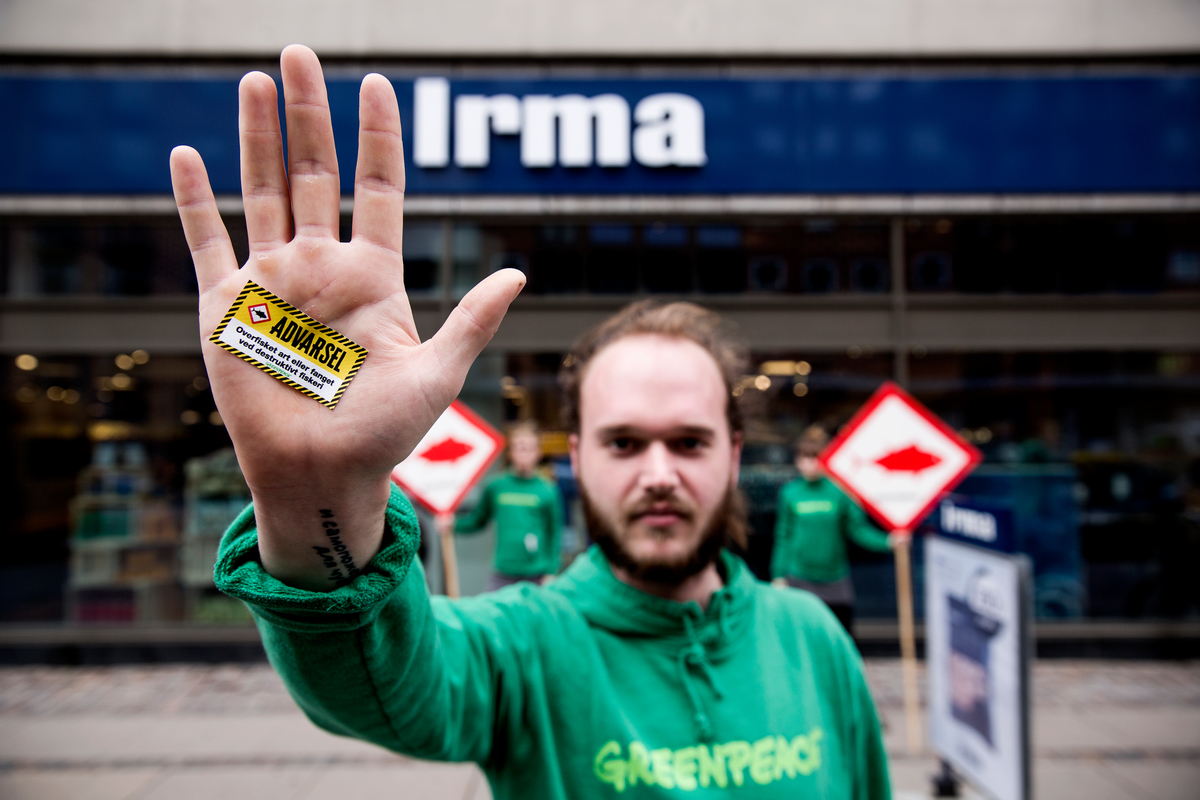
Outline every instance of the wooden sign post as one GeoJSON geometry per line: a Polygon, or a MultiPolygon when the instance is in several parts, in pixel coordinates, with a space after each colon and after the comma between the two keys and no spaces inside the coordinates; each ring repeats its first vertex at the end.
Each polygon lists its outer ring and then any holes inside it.
{"type": "Polygon", "coordinates": [[[906,739],[909,752],[915,755],[921,753],[922,743],[919,704],[910,555],[911,535],[906,532],[897,542],[894,551],[901,654],[904,702],[906,723],[906,739]]]}
{"type": "Polygon", "coordinates": [[[445,594],[449,597],[456,598],[460,596],[454,529],[454,515],[450,514],[437,516],[437,524],[440,540],[440,548],[443,570],[445,594]]]}

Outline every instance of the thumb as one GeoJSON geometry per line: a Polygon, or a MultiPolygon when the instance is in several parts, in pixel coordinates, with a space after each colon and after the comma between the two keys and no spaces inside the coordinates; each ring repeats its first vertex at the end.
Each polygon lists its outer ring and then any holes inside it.
{"type": "Polygon", "coordinates": [[[516,269],[503,269],[489,276],[474,287],[452,311],[440,330],[427,342],[437,360],[447,372],[447,376],[457,387],[461,385],[471,364],[495,334],[509,306],[526,283],[525,275],[516,269]]]}

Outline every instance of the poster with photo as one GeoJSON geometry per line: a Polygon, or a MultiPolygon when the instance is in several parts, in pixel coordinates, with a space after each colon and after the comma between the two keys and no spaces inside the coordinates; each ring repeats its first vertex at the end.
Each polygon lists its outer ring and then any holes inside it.
{"type": "Polygon", "coordinates": [[[1008,555],[939,537],[930,537],[926,550],[926,623],[931,739],[934,750],[980,791],[996,800],[1029,800],[1029,735],[1030,569],[1027,557],[1008,555]]]}

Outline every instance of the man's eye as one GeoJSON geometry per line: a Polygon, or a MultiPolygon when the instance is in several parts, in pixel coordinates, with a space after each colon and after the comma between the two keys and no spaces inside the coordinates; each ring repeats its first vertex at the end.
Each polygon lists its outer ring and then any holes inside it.
{"type": "Polygon", "coordinates": [[[687,451],[693,451],[700,448],[702,441],[696,437],[685,437],[677,440],[677,446],[680,450],[687,451]]]}
{"type": "Polygon", "coordinates": [[[621,452],[625,452],[633,449],[634,445],[634,440],[630,437],[618,437],[610,441],[609,445],[611,449],[621,452]]]}

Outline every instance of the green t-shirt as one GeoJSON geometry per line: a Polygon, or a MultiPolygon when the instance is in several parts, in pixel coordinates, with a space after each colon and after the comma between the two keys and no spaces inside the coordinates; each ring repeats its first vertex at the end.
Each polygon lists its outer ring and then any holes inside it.
{"type": "Polygon", "coordinates": [[[617,580],[599,550],[593,547],[547,588],[527,584],[457,601],[428,595],[416,552],[420,535],[414,513],[401,494],[393,492],[381,551],[352,583],[325,594],[290,588],[265,573],[259,560],[252,508],[236,519],[221,544],[215,575],[218,587],[252,606],[269,657],[300,707],[318,726],[418,758],[479,763],[497,800],[598,800],[701,797],[758,800],[885,800],[891,793],[878,722],[856,649],[831,613],[812,594],[761,584],[740,560],[725,553],[720,561],[726,582],[705,608],[649,596],[617,580]]]}
{"type": "Polygon", "coordinates": [[[772,577],[794,577],[821,583],[836,581],[849,574],[849,563],[845,541],[847,537],[866,549],[885,553],[889,548],[886,534],[871,526],[860,508],[827,478],[822,477],[815,481],[799,478],[785,485],[779,493],[774,549],[771,564],[772,577]]]}
{"type": "Polygon", "coordinates": [[[475,508],[468,514],[458,518],[455,528],[456,532],[467,533],[481,530],[493,519],[496,526],[496,542],[494,565],[496,571],[510,576],[527,577],[558,573],[562,522],[562,498],[557,485],[537,475],[525,478],[506,472],[488,484],[475,508]]]}

